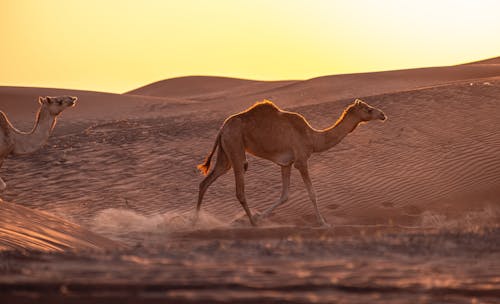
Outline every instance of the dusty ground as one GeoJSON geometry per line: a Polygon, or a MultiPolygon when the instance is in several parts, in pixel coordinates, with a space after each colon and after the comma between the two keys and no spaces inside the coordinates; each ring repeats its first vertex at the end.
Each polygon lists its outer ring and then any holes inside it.
{"type": "MultiPolygon", "coordinates": [[[[298,302],[382,303],[421,302],[494,303],[500,295],[499,257],[500,187],[500,64],[481,64],[451,67],[322,77],[306,81],[265,82],[203,77],[167,80],[122,95],[92,92],[10,87],[0,88],[0,109],[8,114],[15,125],[24,130],[30,129],[36,108],[35,95],[73,94],[80,97],[77,107],[64,112],[48,145],[33,155],[6,159],[0,173],[9,186],[0,205],[0,284],[1,298],[29,302],[34,296],[51,303],[70,299],[81,302],[106,301],[125,302],[175,300],[179,302],[298,302]],[[218,129],[227,116],[250,106],[256,100],[268,98],[283,108],[302,113],[314,127],[323,128],[333,124],[346,105],[359,97],[385,111],[388,122],[364,124],[333,149],[310,158],[311,175],[318,195],[320,209],[333,228],[314,229],[314,212],[297,172],[292,174],[291,199],[258,228],[248,228],[236,199],[232,173],[222,177],[206,192],[202,222],[195,228],[190,223],[201,176],[195,168],[211,148],[218,129]]],[[[264,210],[280,197],[280,168],[266,161],[250,157],[246,178],[248,203],[253,210],[264,210]]]]}
{"type": "MultiPolygon", "coordinates": [[[[368,233],[362,236],[350,229],[350,237],[336,236],[346,232],[341,228],[337,231],[303,231],[299,228],[286,231],[270,231],[264,228],[256,228],[252,238],[246,238],[248,231],[232,232],[232,237],[223,238],[219,235],[213,238],[199,238],[195,235],[171,238],[156,236],[155,245],[149,244],[122,251],[64,253],[12,252],[0,253],[2,259],[0,284],[3,298],[9,302],[37,299],[52,303],[63,299],[81,303],[93,303],[98,300],[108,303],[160,302],[167,300],[180,303],[361,303],[495,303],[500,293],[499,271],[499,228],[477,232],[401,232],[377,234],[368,233]],[[263,234],[274,233],[275,237],[268,238],[257,237],[257,233],[263,234]]],[[[364,228],[370,233],[374,229],[364,228]]]]}

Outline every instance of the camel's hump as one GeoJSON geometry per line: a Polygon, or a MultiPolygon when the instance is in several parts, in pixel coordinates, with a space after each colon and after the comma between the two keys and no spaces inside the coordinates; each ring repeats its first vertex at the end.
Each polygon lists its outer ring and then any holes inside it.
{"type": "Polygon", "coordinates": [[[264,100],[256,102],[255,104],[246,110],[246,112],[253,111],[267,110],[278,111],[280,110],[273,102],[265,99],[264,100]]]}

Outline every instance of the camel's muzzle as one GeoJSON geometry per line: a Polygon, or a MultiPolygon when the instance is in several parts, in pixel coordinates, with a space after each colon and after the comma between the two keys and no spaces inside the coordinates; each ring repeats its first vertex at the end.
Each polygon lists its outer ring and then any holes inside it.
{"type": "Polygon", "coordinates": [[[74,107],[76,104],[76,100],[79,98],[75,97],[71,97],[71,99],[68,103],[68,104],[70,107],[74,107]]]}

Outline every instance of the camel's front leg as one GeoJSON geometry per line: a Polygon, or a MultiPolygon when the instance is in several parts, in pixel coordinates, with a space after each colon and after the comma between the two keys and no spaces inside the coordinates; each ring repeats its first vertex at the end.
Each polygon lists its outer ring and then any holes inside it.
{"type": "Polygon", "coordinates": [[[259,220],[266,218],[270,214],[279,206],[287,201],[288,201],[289,195],[290,180],[291,172],[291,165],[287,165],[289,166],[281,166],[282,184],[282,191],[280,199],[274,204],[260,215],[256,215],[254,219],[259,220]]]}
{"type": "Polygon", "coordinates": [[[301,166],[297,168],[300,172],[303,180],[308,192],[310,198],[313,204],[315,211],[317,219],[320,225],[324,227],[329,227],[329,225],[325,220],[321,214],[317,205],[316,194],[313,187],[309,174],[307,166],[301,166]]]}

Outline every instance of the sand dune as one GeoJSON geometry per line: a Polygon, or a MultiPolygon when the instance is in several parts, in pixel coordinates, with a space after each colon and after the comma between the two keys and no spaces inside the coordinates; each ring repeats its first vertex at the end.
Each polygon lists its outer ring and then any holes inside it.
{"type": "Polygon", "coordinates": [[[77,225],[63,219],[42,211],[37,211],[24,207],[19,204],[14,204],[6,202],[0,200],[0,243],[0,250],[16,249],[41,251],[50,252],[54,251],[58,252],[67,251],[104,250],[125,248],[123,245],[95,234],[77,225]]]}
{"type": "MultiPolygon", "coordinates": [[[[124,94],[51,89],[0,87],[0,107],[19,128],[29,129],[33,122],[37,96],[66,94],[79,96],[78,106],[62,114],[54,134],[45,147],[32,155],[7,158],[0,173],[9,186],[0,196],[7,202],[0,202],[0,303],[38,300],[49,303],[65,300],[134,303],[146,301],[186,303],[242,301],[308,303],[326,302],[397,303],[414,301],[470,303],[477,300],[494,303],[498,294],[498,225],[500,221],[500,66],[495,64],[472,64],[450,67],[320,77],[306,81],[262,82],[222,78],[189,77],[164,81],[124,94]],[[290,199],[257,228],[250,228],[235,194],[233,174],[226,174],[214,183],[205,196],[201,222],[194,228],[191,223],[201,176],[196,168],[211,148],[217,132],[226,117],[249,106],[261,98],[270,98],[281,107],[303,114],[316,129],[333,124],[347,104],[358,97],[384,110],[389,120],[362,125],[337,146],[310,159],[310,170],[322,213],[333,227],[329,229],[311,227],[316,224],[313,209],[298,173],[293,171],[290,199]]],[[[279,167],[249,155],[249,169],[245,176],[247,199],[252,211],[262,211],[278,199],[281,188],[279,167]]]]}
{"type": "Polygon", "coordinates": [[[174,78],[156,82],[131,91],[126,93],[134,95],[164,97],[198,99],[203,100],[223,97],[224,94],[230,94],[234,92],[255,92],[261,90],[267,90],[288,85],[296,81],[258,81],[224,77],[202,76],[190,76],[186,77],[174,78]]]}
{"type": "MultiPolygon", "coordinates": [[[[222,78],[209,78],[205,87],[203,77],[183,78],[172,81],[198,86],[196,94],[232,91],[225,99],[212,102],[190,99],[189,90],[175,92],[187,98],[141,96],[67,90],[0,87],[2,107],[17,125],[31,127],[37,106],[36,95],[76,94],[80,99],[77,107],[63,114],[49,145],[35,154],[6,160],[1,173],[9,187],[1,197],[33,208],[65,215],[89,228],[101,211],[111,208],[121,208],[146,216],[171,212],[187,216],[193,210],[201,177],[195,168],[211,147],[217,130],[228,115],[246,108],[256,100],[270,95],[279,106],[302,113],[316,128],[324,128],[333,123],[351,100],[349,96],[362,97],[368,102],[383,109],[390,119],[385,123],[372,123],[362,126],[332,150],[312,157],[310,165],[312,178],[318,193],[320,208],[332,224],[391,224],[424,226],[460,224],[462,217],[470,218],[471,225],[478,221],[495,221],[498,217],[500,162],[500,143],[497,119],[500,115],[500,68],[465,65],[452,67],[333,76],[289,83],[271,83],[222,78]],[[265,93],[248,91],[255,84],[276,87],[265,93]]],[[[250,206],[257,211],[267,208],[278,198],[281,187],[279,169],[266,161],[250,157],[250,169],[247,175],[247,194],[250,206]]],[[[314,222],[313,210],[298,174],[294,171],[292,178],[291,199],[270,218],[271,224],[308,225],[314,222]]],[[[203,208],[221,222],[230,222],[243,211],[235,199],[232,173],[219,179],[208,191],[203,208]]],[[[157,89],[175,84],[168,80],[154,85],[157,89]]]]}
{"type": "Polygon", "coordinates": [[[13,124],[20,129],[27,131],[31,129],[38,106],[38,96],[47,96],[67,95],[78,96],[78,111],[67,111],[63,114],[63,118],[59,120],[59,126],[55,129],[56,135],[72,133],[86,128],[93,124],[126,119],[135,119],[153,117],[157,117],[159,111],[182,113],[184,108],[188,111],[193,111],[190,106],[193,102],[189,100],[141,96],[127,95],[99,92],[75,90],[46,88],[26,87],[0,87],[0,110],[6,113],[13,124]]]}
{"type": "Polygon", "coordinates": [[[492,58],[484,60],[477,61],[469,63],[467,64],[500,64],[500,57],[494,57],[496,58],[492,58]]]}
{"type": "Polygon", "coordinates": [[[464,65],[460,66],[439,67],[366,73],[325,76],[302,81],[262,82],[234,79],[211,77],[189,77],[169,79],[146,86],[130,92],[137,95],[176,98],[180,97],[196,101],[210,101],[214,103],[223,103],[224,107],[230,107],[235,110],[248,104],[250,100],[269,99],[279,103],[283,106],[294,106],[319,103],[355,97],[397,92],[473,79],[493,77],[500,75],[500,66],[490,65],[464,65]]]}
{"type": "MultiPolygon", "coordinates": [[[[79,97],[78,111],[68,111],[60,122],[65,127],[56,129],[57,134],[63,134],[65,128],[81,126],[80,128],[93,123],[129,119],[138,119],[181,115],[193,112],[203,112],[211,117],[214,111],[227,115],[244,109],[256,100],[270,99],[284,107],[294,107],[302,105],[316,104],[351,98],[404,91],[456,82],[481,79],[500,75],[500,66],[490,65],[467,65],[380,72],[326,76],[303,81],[258,81],[220,77],[197,76],[169,79],[157,82],[123,94],[61,89],[18,87],[0,87],[1,108],[19,128],[29,129],[38,106],[36,100],[38,96],[51,95],[74,95],[79,97]]],[[[72,133],[67,128],[66,133],[72,133]]]]}

